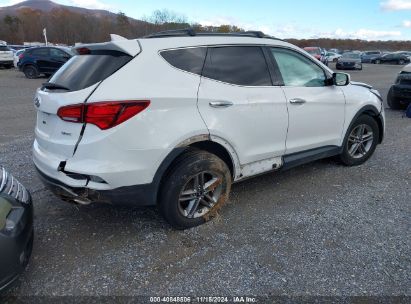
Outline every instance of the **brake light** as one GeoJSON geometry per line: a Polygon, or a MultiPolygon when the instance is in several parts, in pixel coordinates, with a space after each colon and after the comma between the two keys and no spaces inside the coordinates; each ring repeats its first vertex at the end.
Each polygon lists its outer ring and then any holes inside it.
{"type": "Polygon", "coordinates": [[[85,47],[80,47],[82,48],[77,48],[76,50],[79,55],[87,55],[91,53],[90,49],[89,49],[85,47]]]}
{"type": "Polygon", "coordinates": [[[149,106],[150,101],[145,100],[143,101],[121,101],[99,102],[88,104],[78,104],[66,106],[59,108],[57,114],[62,120],[75,123],[88,123],[93,124],[103,130],[109,129],[122,123],[141,112],[149,106]]]}
{"type": "Polygon", "coordinates": [[[22,53],[17,57],[20,59],[22,59],[24,56],[24,52],[22,53]]]}

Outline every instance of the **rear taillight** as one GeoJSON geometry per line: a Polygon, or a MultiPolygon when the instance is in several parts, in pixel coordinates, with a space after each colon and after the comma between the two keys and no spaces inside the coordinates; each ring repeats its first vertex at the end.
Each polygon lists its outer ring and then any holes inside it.
{"type": "Polygon", "coordinates": [[[20,59],[22,59],[24,57],[24,53],[22,53],[17,57],[20,59]]]}
{"type": "Polygon", "coordinates": [[[88,123],[93,124],[104,130],[111,128],[122,123],[141,112],[149,106],[150,101],[145,100],[143,101],[121,101],[99,102],[88,104],[78,104],[66,106],[59,108],[57,114],[62,120],[77,123],[88,123]]]}

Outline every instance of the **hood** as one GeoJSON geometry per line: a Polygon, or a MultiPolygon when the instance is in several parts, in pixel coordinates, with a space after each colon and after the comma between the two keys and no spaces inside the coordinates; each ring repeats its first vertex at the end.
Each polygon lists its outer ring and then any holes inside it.
{"type": "Polygon", "coordinates": [[[373,88],[372,86],[365,83],[359,82],[357,82],[351,81],[350,84],[358,86],[360,86],[364,87],[368,89],[372,89],[373,88]]]}
{"type": "Polygon", "coordinates": [[[403,67],[402,71],[405,72],[411,73],[411,63],[407,65],[404,67],[403,67]]]}

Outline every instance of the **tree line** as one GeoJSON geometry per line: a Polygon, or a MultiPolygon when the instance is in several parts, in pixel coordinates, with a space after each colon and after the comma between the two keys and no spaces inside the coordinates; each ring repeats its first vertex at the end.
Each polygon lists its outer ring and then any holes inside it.
{"type": "MultiPolygon", "coordinates": [[[[199,32],[244,32],[242,28],[232,25],[210,26],[189,23],[186,17],[167,10],[157,10],[142,20],[137,20],[127,17],[122,11],[117,14],[112,13],[101,16],[79,13],[63,8],[56,8],[49,12],[45,12],[28,8],[22,8],[14,15],[4,15],[0,21],[0,40],[6,41],[10,44],[21,44],[25,42],[44,42],[43,28],[47,28],[48,41],[57,44],[73,45],[78,42],[85,43],[101,42],[110,40],[109,34],[114,33],[129,38],[138,38],[155,32],[172,29],[193,28],[199,32]]],[[[301,47],[308,46],[319,46],[324,48],[355,49],[364,50],[371,49],[394,50],[411,50],[411,43],[407,41],[373,41],[342,39],[323,39],[286,39],[290,42],[301,47]]]]}

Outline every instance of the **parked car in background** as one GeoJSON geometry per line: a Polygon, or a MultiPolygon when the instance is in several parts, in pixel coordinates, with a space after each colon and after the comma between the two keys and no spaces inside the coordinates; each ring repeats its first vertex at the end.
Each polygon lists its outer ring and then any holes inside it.
{"type": "Polygon", "coordinates": [[[383,53],[381,51],[377,50],[373,51],[366,51],[361,55],[361,59],[362,63],[371,63],[372,59],[374,59],[381,56],[383,53]]]}
{"type": "Polygon", "coordinates": [[[13,59],[14,61],[13,52],[7,45],[0,44],[0,66],[2,66],[7,69],[9,69],[13,67],[13,59]]]}
{"type": "Polygon", "coordinates": [[[74,57],[37,90],[34,102],[37,109],[37,121],[33,146],[33,160],[42,180],[56,194],[65,200],[83,204],[107,202],[112,204],[155,205],[170,224],[179,229],[197,226],[212,218],[228,199],[232,183],[273,170],[286,169],[321,158],[338,155],[342,163],[349,166],[359,165],[369,159],[383,138],[384,114],[381,95],[370,86],[350,81],[349,74],[335,73],[298,47],[259,32],[222,34],[196,33],[192,30],[160,32],[137,40],[115,39],[106,43],[84,45],[75,50],[79,55],[74,57]]]}
{"type": "Polygon", "coordinates": [[[305,52],[306,51],[315,58],[323,63],[323,64],[328,65],[328,61],[325,52],[321,49],[323,48],[317,47],[304,47],[305,52]]]}
{"type": "Polygon", "coordinates": [[[387,97],[387,102],[390,108],[395,109],[406,109],[411,102],[411,64],[407,64],[398,75],[396,79],[394,84],[390,88],[387,97]]]}
{"type": "Polygon", "coordinates": [[[395,53],[400,54],[408,57],[411,58],[411,52],[407,51],[400,51],[395,53]]]}
{"type": "Polygon", "coordinates": [[[337,62],[338,58],[339,58],[343,55],[332,52],[327,52],[326,56],[329,63],[330,62],[337,62]]]}
{"type": "Polygon", "coordinates": [[[375,58],[371,60],[371,63],[378,64],[397,64],[401,65],[405,64],[410,63],[410,58],[404,55],[397,53],[390,53],[375,58]]]}
{"type": "Polygon", "coordinates": [[[33,208],[30,194],[22,184],[2,167],[0,167],[0,293],[10,287],[27,265],[31,254],[33,242],[33,208]]]}
{"type": "Polygon", "coordinates": [[[26,50],[24,49],[19,49],[21,50],[17,50],[14,54],[14,67],[17,68],[18,68],[18,63],[20,59],[20,55],[26,50]]]}
{"type": "Polygon", "coordinates": [[[340,49],[333,48],[328,50],[330,51],[328,52],[337,53],[335,54],[340,54],[341,56],[341,52],[342,53],[340,49]]]}
{"type": "Polygon", "coordinates": [[[351,69],[362,70],[363,66],[362,68],[361,55],[358,53],[345,53],[337,60],[336,67],[337,70],[346,69],[351,69]]]}
{"type": "Polygon", "coordinates": [[[53,74],[65,63],[75,54],[69,48],[61,47],[36,47],[25,50],[23,53],[20,54],[18,65],[18,68],[24,73],[26,77],[31,79],[36,78],[41,74],[48,76],[53,74]]]}

